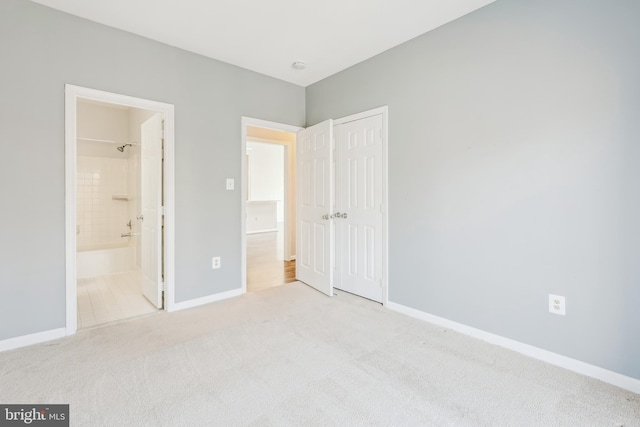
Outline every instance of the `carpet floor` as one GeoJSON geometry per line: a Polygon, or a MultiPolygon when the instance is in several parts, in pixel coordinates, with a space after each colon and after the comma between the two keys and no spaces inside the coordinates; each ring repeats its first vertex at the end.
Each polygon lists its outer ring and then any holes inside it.
{"type": "Polygon", "coordinates": [[[298,282],[175,313],[164,312],[84,331],[56,341],[0,353],[0,403],[69,403],[71,426],[572,426],[640,426],[640,396],[607,384],[506,350],[497,346],[392,312],[373,302],[341,292],[331,299],[298,282]]]}

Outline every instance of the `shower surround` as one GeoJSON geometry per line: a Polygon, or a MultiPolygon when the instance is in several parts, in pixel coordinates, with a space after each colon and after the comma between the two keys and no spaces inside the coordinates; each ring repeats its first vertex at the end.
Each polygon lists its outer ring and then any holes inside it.
{"type": "Polygon", "coordinates": [[[77,163],[77,222],[78,278],[131,271],[136,267],[136,234],[139,227],[136,220],[137,188],[137,156],[126,159],[79,156],[77,163]],[[125,233],[133,233],[135,237],[121,237],[125,233]]]}
{"type": "Polygon", "coordinates": [[[77,172],[77,277],[82,278],[132,271],[138,267],[139,239],[140,226],[137,217],[140,211],[139,200],[140,186],[139,171],[140,165],[139,146],[131,143],[133,138],[139,138],[139,128],[140,112],[122,107],[89,102],[78,104],[78,152],[76,168],[77,172]],[[129,233],[129,237],[122,236],[129,233]]]}

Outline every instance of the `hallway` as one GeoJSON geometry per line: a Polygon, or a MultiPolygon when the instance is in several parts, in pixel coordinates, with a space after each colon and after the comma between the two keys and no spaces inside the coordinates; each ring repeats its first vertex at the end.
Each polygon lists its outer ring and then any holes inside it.
{"type": "Polygon", "coordinates": [[[281,252],[283,232],[268,232],[268,233],[247,234],[247,292],[253,292],[277,286],[295,281],[295,261],[284,261],[277,255],[281,252]]]}

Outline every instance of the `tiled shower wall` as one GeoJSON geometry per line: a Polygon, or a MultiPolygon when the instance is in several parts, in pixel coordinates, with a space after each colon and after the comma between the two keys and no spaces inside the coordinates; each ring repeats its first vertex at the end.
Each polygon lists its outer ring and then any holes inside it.
{"type": "Polygon", "coordinates": [[[128,246],[130,239],[121,237],[121,233],[125,233],[130,231],[126,224],[132,219],[134,223],[136,218],[130,218],[129,193],[131,189],[129,182],[129,163],[127,159],[78,156],[77,161],[77,246],[79,251],[128,246]]]}

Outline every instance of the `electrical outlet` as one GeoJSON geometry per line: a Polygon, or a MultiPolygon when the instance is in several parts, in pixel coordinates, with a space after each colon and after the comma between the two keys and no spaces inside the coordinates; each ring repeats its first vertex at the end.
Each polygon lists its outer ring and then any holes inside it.
{"type": "Polygon", "coordinates": [[[226,189],[229,190],[234,190],[235,186],[235,183],[233,178],[227,178],[226,181],[226,189]]]}
{"type": "Polygon", "coordinates": [[[212,269],[219,269],[221,266],[221,258],[219,257],[213,257],[212,260],[212,269]]]}
{"type": "Polygon", "coordinates": [[[566,315],[565,297],[551,294],[549,294],[549,312],[555,314],[562,315],[566,315]]]}

